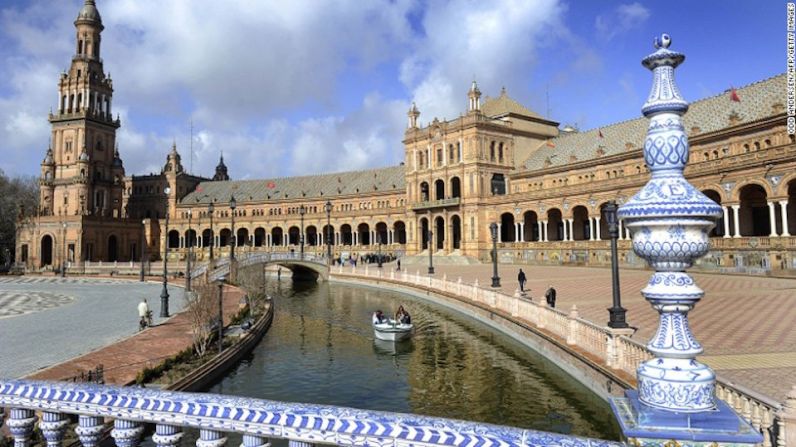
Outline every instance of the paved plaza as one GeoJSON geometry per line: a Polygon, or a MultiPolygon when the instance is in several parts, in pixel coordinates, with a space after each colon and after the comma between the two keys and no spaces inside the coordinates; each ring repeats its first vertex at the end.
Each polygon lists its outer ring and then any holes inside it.
{"type": "MultiPolygon", "coordinates": [[[[0,374],[1,378],[17,378],[97,349],[135,334],[138,330],[137,306],[142,298],[146,298],[153,312],[155,323],[160,323],[158,316],[162,285],[154,282],[141,283],[135,280],[43,277],[0,277],[0,374]]],[[[183,290],[178,287],[168,287],[171,296],[170,307],[173,313],[183,306],[183,290]]]]}
{"type": "MultiPolygon", "coordinates": [[[[689,315],[693,332],[705,349],[705,355],[699,358],[715,369],[718,375],[729,382],[747,387],[782,402],[796,380],[796,279],[792,279],[694,273],[693,277],[706,294],[689,315]]],[[[608,268],[514,265],[500,264],[499,268],[503,293],[513,294],[518,287],[516,278],[520,267],[526,272],[531,299],[538,302],[544,300],[544,292],[552,284],[557,290],[557,308],[569,311],[574,303],[582,317],[604,326],[608,320],[607,308],[611,306],[611,276],[608,268]]],[[[646,343],[657,329],[658,315],[639,293],[646,285],[652,272],[648,270],[620,270],[622,304],[627,310],[627,318],[630,325],[639,328],[633,338],[646,343]]],[[[450,281],[460,278],[469,284],[477,279],[483,287],[491,283],[492,265],[436,265],[436,278],[442,278],[446,273],[450,281]]],[[[413,274],[418,271],[425,276],[427,265],[407,265],[407,270],[413,274]]],[[[394,264],[388,264],[384,268],[394,268],[394,264]]]]}

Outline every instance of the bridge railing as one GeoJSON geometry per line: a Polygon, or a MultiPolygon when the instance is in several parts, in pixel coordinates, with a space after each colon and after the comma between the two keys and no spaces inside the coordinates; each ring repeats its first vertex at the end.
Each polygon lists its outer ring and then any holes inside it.
{"type": "Polygon", "coordinates": [[[222,395],[158,391],[149,389],[16,380],[0,380],[0,407],[10,408],[7,424],[17,446],[28,445],[40,414],[39,428],[49,447],[60,447],[71,415],[79,415],[75,432],[85,447],[96,447],[105,429],[105,419],[114,420],[111,435],[118,446],[135,447],[140,443],[145,424],[156,425],[152,441],[159,447],[171,447],[179,444],[185,428],[199,429],[198,447],[222,447],[231,433],[242,435],[243,447],[267,447],[271,438],[287,439],[292,447],[310,447],[314,445],[401,447],[416,445],[427,447],[523,447],[527,446],[620,447],[621,443],[502,426],[406,414],[369,411],[351,408],[291,403],[222,395]]]}
{"type": "MultiPolygon", "coordinates": [[[[453,294],[463,301],[491,309],[525,321],[555,336],[562,341],[588,353],[611,368],[634,376],[639,364],[653,356],[646,345],[628,337],[629,332],[600,326],[579,316],[576,306],[568,311],[547,306],[544,300],[537,302],[518,294],[508,295],[495,290],[480,287],[478,280],[471,284],[464,283],[461,278],[451,282],[444,274],[441,279],[423,275],[418,271],[413,274],[405,270],[400,272],[371,268],[366,264],[364,268],[344,269],[340,267],[333,270],[336,275],[391,281],[414,287],[422,287],[433,292],[453,294]]],[[[784,427],[783,414],[784,405],[775,400],[718,377],[716,395],[724,400],[764,435],[764,447],[788,447],[784,427]]],[[[793,421],[787,427],[796,434],[796,403],[795,399],[793,421]]],[[[796,443],[791,443],[791,447],[796,447],[796,443]]]]}

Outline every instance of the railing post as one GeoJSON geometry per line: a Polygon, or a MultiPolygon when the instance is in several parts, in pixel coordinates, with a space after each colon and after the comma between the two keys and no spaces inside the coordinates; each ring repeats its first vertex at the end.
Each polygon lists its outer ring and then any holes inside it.
{"type": "Polygon", "coordinates": [[[196,442],[196,447],[222,447],[226,443],[227,439],[222,432],[220,432],[213,430],[200,429],[200,438],[196,442]]]}
{"type": "Polygon", "coordinates": [[[143,431],[143,427],[139,422],[119,419],[114,421],[114,428],[111,432],[111,436],[113,437],[115,442],[118,447],[134,447],[138,444],[140,436],[143,431]]]}
{"type": "Polygon", "coordinates": [[[10,412],[10,416],[6,424],[7,424],[9,431],[14,439],[14,447],[26,447],[30,445],[30,439],[32,435],[34,425],[36,421],[36,416],[32,410],[11,408],[10,412]]]}
{"type": "Polygon", "coordinates": [[[288,442],[289,447],[314,447],[314,444],[302,441],[289,440],[289,444],[288,442]]]}
{"type": "Polygon", "coordinates": [[[567,345],[576,345],[578,342],[578,321],[579,315],[578,310],[576,304],[573,304],[570,311],[568,315],[569,323],[567,338],[567,345]]]}
{"type": "Polygon", "coordinates": [[[66,427],[68,424],[68,420],[62,413],[54,412],[42,412],[42,419],[39,425],[48,447],[59,447],[62,443],[66,427]]]}
{"type": "Polygon", "coordinates": [[[176,446],[180,441],[183,435],[180,427],[163,424],[157,424],[155,433],[152,437],[152,441],[159,447],[169,447],[176,446]]]}
{"type": "Polygon", "coordinates": [[[606,338],[606,363],[608,367],[616,369],[624,369],[623,366],[626,361],[627,355],[620,347],[619,341],[619,337],[623,336],[630,337],[634,331],[633,329],[621,329],[607,328],[608,330],[606,338]]]}
{"type": "Polygon", "coordinates": [[[779,429],[777,443],[779,447],[786,446],[796,446],[796,386],[794,386],[788,394],[778,415],[779,417],[779,429]]]}
{"type": "Polygon", "coordinates": [[[94,447],[98,446],[101,439],[104,428],[103,417],[89,416],[79,415],[78,427],[74,429],[83,447],[94,447]]]}
{"type": "Polygon", "coordinates": [[[241,447],[270,447],[271,445],[268,438],[252,435],[244,434],[242,438],[242,442],[241,447]]]}

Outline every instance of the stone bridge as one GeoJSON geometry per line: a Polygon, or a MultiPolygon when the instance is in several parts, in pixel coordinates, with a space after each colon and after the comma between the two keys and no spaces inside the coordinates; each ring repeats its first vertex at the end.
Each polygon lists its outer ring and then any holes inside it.
{"type": "Polygon", "coordinates": [[[205,263],[198,266],[191,272],[191,277],[195,279],[207,275],[208,282],[215,281],[222,277],[227,276],[235,269],[261,264],[263,265],[274,264],[285,267],[291,270],[295,279],[328,280],[329,274],[329,267],[326,257],[308,253],[252,253],[236,258],[234,268],[229,258],[223,258],[211,263],[205,263]]]}

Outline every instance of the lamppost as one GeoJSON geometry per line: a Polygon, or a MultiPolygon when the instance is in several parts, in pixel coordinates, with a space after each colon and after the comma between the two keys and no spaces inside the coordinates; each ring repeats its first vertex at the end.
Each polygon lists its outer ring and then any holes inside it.
{"type": "Polygon", "coordinates": [[[139,280],[143,283],[145,275],[144,266],[144,262],[146,245],[145,238],[146,220],[142,220],[141,244],[141,249],[140,264],[141,262],[139,280]]]}
{"type": "Polygon", "coordinates": [[[378,259],[377,257],[378,268],[382,269],[382,261],[381,250],[382,240],[381,233],[377,231],[376,235],[377,239],[378,249],[378,259]]]}
{"type": "Polygon", "coordinates": [[[306,213],[306,209],[304,205],[301,205],[299,209],[300,219],[300,232],[299,236],[300,248],[300,259],[304,259],[304,216],[306,213]]]}
{"type": "Polygon", "coordinates": [[[213,225],[214,205],[212,202],[208,206],[208,212],[210,219],[210,248],[209,253],[210,261],[214,260],[214,251],[215,238],[213,225]]]}
{"type": "Polygon", "coordinates": [[[220,353],[223,349],[223,286],[227,277],[223,276],[219,278],[217,283],[218,291],[218,326],[217,330],[218,346],[218,352],[220,353]]]}
{"type": "Polygon", "coordinates": [[[430,275],[435,273],[433,265],[433,233],[431,229],[429,227],[428,232],[428,241],[429,257],[429,261],[428,274],[430,275]]]}
{"type": "Polygon", "coordinates": [[[619,228],[617,214],[618,205],[613,201],[609,201],[604,207],[605,218],[608,226],[608,231],[611,241],[612,295],[612,306],[609,310],[609,319],[608,326],[612,328],[629,328],[626,319],[626,310],[621,305],[619,278],[617,244],[617,240],[619,233],[619,228]]]}
{"type": "Polygon", "coordinates": [[[497,247],[496,249],[498,227],[496,223],[492,222],[489,227],[493,244],[492,256],[493,266],[493,271],[492,282],[491,287],[496,288],[501,287],[500,281],[500,277],[498,275],[497,256],[498,258],[497,247]]]}
{"type": "Polygon", "coordinates": [[[160,318],[169,318],[169,304],[168,281],[167,275],[168,273],[167,266],[169,242],[169,232],[168,228],[169,222],[169,213],[170,211],[168,203],[170,191],[170,187],[167,186],[163,191],[167,198],[167,204],[165,216],[164,237],[163,275],[162,279],[163,287],[160,295],[161,303],[160,318]]]}
{"type": "Polygon", "coordinates": [[[231,245],[230,258],[233,262],[235,259],[235,247],[237,244],[237,240],[235,232],[235,223],[234,216],[235,218],[236,201],[234,196],[230,196],[229,206],[231,210],[231,245]]]}
{"type": "Polygon", "coordinates": [[[327,260],[330,266],[332,263],[332,256],[331,249],[332,235],[330,223],[330,214],[332,209],[332,205],[330,201],[327,201],[324,207],[327,215],[327,229],[326,234],[327,256],[327,260]]]}
{"type": "Polygon", "coordinates": [[[191,225],[192,211],[190,208],[187,212],[188,218],[188,238],[187,242],[188,246],[188,251],[186,261],[186,285],[185,290],[190,293],[191,289],[191,266],[192,248],[193,242],[192,238],[191,225]]]}
{"type": "Polygon", "coordinates": [[[63,234],[62,249],[61,278],[65,277],[66,269],[66,243],[67,227],[67,223],[65,222],[62,224],[63,228],[63,234]]]}

